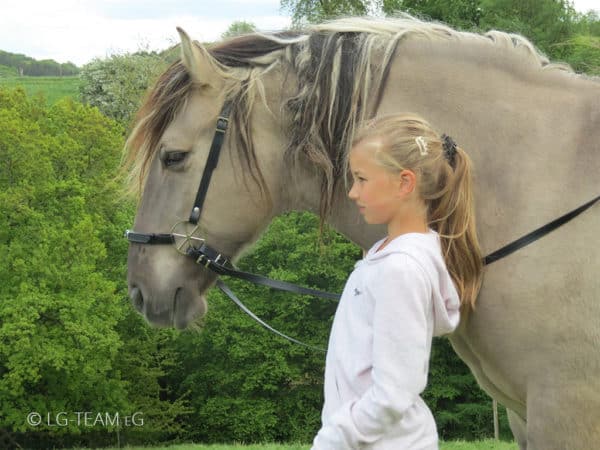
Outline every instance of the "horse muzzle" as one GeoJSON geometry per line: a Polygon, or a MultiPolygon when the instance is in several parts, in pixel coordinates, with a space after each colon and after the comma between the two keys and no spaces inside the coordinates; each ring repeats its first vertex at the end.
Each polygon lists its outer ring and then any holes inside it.
{"type": "Polygon", "coordinates": [[[158,327],[172,327],[183,329],[196,319],[205,315],[207,308],[206,300],[203,294],[214,280],[215,275],[196,264],[191,259],[179,257],[179,253],[168,251],[169,247],[150,247],[134,244],[130,246],[128,257],[128,292],[133,307],[151,324],[158,327]]]}

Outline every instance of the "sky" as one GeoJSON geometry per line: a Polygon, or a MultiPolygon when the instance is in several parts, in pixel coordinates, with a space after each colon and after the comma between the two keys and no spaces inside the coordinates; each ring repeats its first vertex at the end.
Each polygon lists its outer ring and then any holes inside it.
{"type": "MultiPolygon", "coordinates": [[[[3,0],[0,10],[0,50],[19,53],[38,59],[52,59],[62,63],[70,61],[80,66],[96,58],[104,58],[116,53],[132,52],[142,49],[161,50],[178,43],[177,25],[185,29],[192,38],[205,42],[218,40],[232,22],[240,20],[251,22],[262,31],[280,30],[289,26],[291,21],[289,12],[280,8],[280,0],[3,0]]],[[[574,0],[576,10],[583,12],[593,9],[600,10],[600,0],[574,0]]]]}

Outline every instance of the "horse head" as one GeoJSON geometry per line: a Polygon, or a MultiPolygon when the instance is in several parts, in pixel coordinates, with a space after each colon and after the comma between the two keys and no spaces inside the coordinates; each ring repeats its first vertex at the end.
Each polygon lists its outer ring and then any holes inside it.
{"type": "MultiPolygon", "coordinates": [[[[279,213],[285,191],[281,185],[285,169],[282,155],[285,141],[281,116],[270,109],[279,107],[262,85],[257,89],[249,90],[249,84],[258,83],[282,85],[281,81],[275,82],[276,73],[260,74],[260,81],[255,80],[255,74],[245,68],[226,67],[198,42],[192,41],[183,30],[178,29],[181,37],[182,57],[162,75],[139,112],[135,128],[128,140],[129,156],[140,184],[141,196],[133,228],[140,235],[180,233],[189,237],[192,232],[194,242],[205,242],[229,258],[235,258],[260,235],[273,216],[279,213]],[[232,108],[228,129],[225,133],[218,163],[212,175],[197,223],[190,217],[213,140],[218,133],[215,128],[225,101],[231,102],[232,108]],[[250,91],[263,93],[258,101],[254,101],[250,91]]],[[[215,280],[215,275],[192,259],[183,255],[178,245],[147,245],[134,241],[130,246],[128,256],[128,279],[129,295],[134,306],[153,325],[184,328],[195,319],[204,315],[207,308],[204,293],[215,280]]]]}

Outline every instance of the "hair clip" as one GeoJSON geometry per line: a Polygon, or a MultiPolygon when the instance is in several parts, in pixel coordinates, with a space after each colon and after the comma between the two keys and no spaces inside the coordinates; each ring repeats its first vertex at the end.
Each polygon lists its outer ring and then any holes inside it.
{"type": "Polygon", "coordinates": [[[424,138],[423,136],[419,136],[414,139],[416,143],[419,148],[420,154],[422,156],[426,156],[428,153],[428,148],[427,143],[424,138]]]}
{"type": "Polygon", "coordinates": [[[452,168],[455,168],[455,157],[457,149],[456,143],[454,141],[449,135],[443,134],[442,136],[442,140],[444,155],[446,159],[449,163],[452,168]]]}

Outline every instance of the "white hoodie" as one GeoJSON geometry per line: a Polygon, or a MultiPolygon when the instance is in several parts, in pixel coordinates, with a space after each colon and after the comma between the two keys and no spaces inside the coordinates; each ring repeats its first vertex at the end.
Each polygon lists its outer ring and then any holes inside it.
{"type": "Polygon", "coordinates": [[[432,337],[452,332],[458,326],[460,301],[443,259],[438,234],[432,230],[427,233],[408,233],[395,238],[382,251],[377,251],[383,240],[374,244],[363,260],[357,262],[354,270],[347,281],[333,322],[326,360],[324,392],[325,402],[322,414],[322,426],[313,443],[313,450],[345,450],[358,449],[381,450],[429,450],[438,448],[437,432],[433,416],[420,396],[426,386],[432,337]]]}

